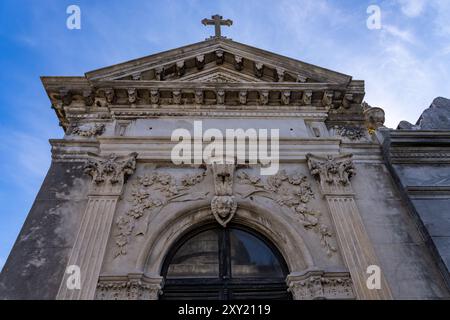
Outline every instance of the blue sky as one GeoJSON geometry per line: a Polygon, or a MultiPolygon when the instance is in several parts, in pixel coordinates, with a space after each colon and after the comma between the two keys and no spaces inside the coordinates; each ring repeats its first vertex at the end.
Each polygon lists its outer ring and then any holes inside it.
{"type": "Polygon", "coordinates": [[[40,75],[81,75],[91,70],[203,40],[214,31],[201,25],[200,20],[217,13],[233,20],[235,25],[224,30],[224,34],[234,40],[348,74],[366,81],[366,99],[371,105],[382,107],[386,112],[387,126],[395,127],[400,120],[416,121],[424,109],[438,96],[450,97],[450,0],[339,0],[244,0],[176,0],[155,1],[151,0],[66,1],[62,0],[2,0],[0,4],[0,193],[0,268],[5,261],[44,178],[50,163],[49,138],[61,138],[63,134],[39,79],[40,75]],[[66,25],[66,8],[73,3],[81,8],[81,30],[67,30],[66,25]],[[373,3],[381,8],[381,30],[370,30],[366,27],[367,7],[373,3]]]}

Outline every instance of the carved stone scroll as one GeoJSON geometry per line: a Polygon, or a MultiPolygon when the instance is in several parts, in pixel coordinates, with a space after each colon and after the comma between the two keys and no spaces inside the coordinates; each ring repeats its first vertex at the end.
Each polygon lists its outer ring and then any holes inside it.
{"type": "Polygon", "coordinates": [[[259,101],[261,105],[267,105],[269,101],[269,91],[265,90],[260,92],[259,93],[259,101]]]}
{"type": "Polygon", "coordinates": [[[150,103],[153,104],[158,104],[160,99],[160,95],[159,90],[151,90],[150,93],[150,103]]]}
{"type": "Polygon", "coordinates": [[[181,104],[182,98],[182,94],[180,90],[174,90],[172,93],[172,100],[173,104],[181,104]]]}
{"type": "Polygon", "coordinates": [[[234,61],[234,66],[237,71],[241,71],[243,68],[243,58],[239,56],[235,56],[234,61]]]}
{"type": "Polygon", "coordinates": [[[255,76],[259,78],[263,77],[264,71],[264,64],[262,63],[257,62],[255,63],[254,64],[254,72],[255,76]]]}
{"type": "Polygon", "coordinates": [[[381,289],[369,289],[366,284],[368,275],[367,268],[371,265],[380,265],[365,228],[357,206],[354,197],[353,191],[350,180],[355,174],[355,168],[353,164],[351,155],[331,156],[324,157],[308,154],[307,159],[311,174],[316,177],[320,185],[322,193],[327,201],[335,228],[337,238],[341,253],[350,272],[354,287],[355,292],[358,299],[391,299],[392,297],[390,290],[385,277],[381,273],[381,289]]]}
{"type": "Polygon", "coordinates": [[[242,106],[243,105],[247,104],[247,95],[248,95],[247,91],[240,91],[239,94],[239,102],[242,106]]]}
{"type": "Polygon", "coordinates": [[[137,98],[137,90],[134,88],[130,88],[127,90],[128,96],[128,101],[130,104],[134,104],[137,100],[138,96],[137,98]]]}
{"type": "Polygon", "coordinates": [[[183,59],[182,61],[178,61],[176,64],[176,71],[178,76],[180,77],[184,75],[185,73],[186,68],[185,66],[185,62],[183,59]]]}
{"type": "Polygon", "coordinates": [[[195,59],[197,69],[200,70],[202,70],[204,68],[205,62],[205,56],[203,55],[199,55],[197,56],[196,57],[196,61],[195,59]]]}
{"type": "Polygon", "coordinates": [[[308,90],[306,91],[304,91],[302,95],[302,103],[305,105],[311,105],[312,101],[312,91],[308,90]]]}
{"type": "Polygon", "coordinates": [[[80,267],[81,283],[81,289],[71,289],[67,286],[68,274],[64,275],[57,295],[57,299],[81,300],[91,300],[94,298],[99,275],[109,236],[117,203],[122,191],[127,176],[133,174],[135,170],[137,153],[133,153],[129,155],[120,157],[113,154],[107,157],[93,156],[87,163],[85,167],[85,173],[91,175],[92,180],[87,207],[86,207],[77,236],[68,261],[68,266],[76,266],[80,267]]]}
{"type": "Polygon", "coordinates": [[[224,51],[219,49],[220,50],[216,50],[215,55],[216,53],[216,64],[218,65],[222,65],[224,62],[224,51]]]}
{"type": "Polygon", "coordinates": [[[218,90],[216,94],[217,100],[217,104],[222,105],[225,103],[225,91],[220,89],[221,90],[218,90]]]}
{"type": "Polygon", "coordinates": [[[281,102],[285,105],[289,105],[290,103],[291,92],[289,91],[285,91],[281,92],[281,102]]]}

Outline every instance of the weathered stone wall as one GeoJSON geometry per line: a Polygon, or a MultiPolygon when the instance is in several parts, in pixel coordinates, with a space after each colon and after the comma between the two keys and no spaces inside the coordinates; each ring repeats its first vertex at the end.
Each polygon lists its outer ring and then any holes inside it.
{"type": "Polygon", "coordinates": [[[76,234],[78,231],[82,213],[87,202],[88,178],[83,172],[83,163],[77,162],[53,162],[12,250],[0,275],[0,299],[55,299],[67,262],[68,256],[72,248],[76,234]]]}
{"type": "Polygon", "coordinates": [[[384,164],[359,164],[357,168],[357,173],[352,182],[356,191],[356,199],[367,230],[380,261],[382,270],[386,276],[393,295],[395,299],[429,299],[450,298],[450,295],[436,262],[433,258],[426,240],[420,233],[420,227],[406,203],[402,198],[398,189],[384,164]]]}

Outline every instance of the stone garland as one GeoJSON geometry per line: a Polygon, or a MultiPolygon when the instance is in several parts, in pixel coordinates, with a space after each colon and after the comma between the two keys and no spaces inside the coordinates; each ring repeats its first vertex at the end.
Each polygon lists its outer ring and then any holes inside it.
{"type": "MultiPolygon", "coordinates": [[[[132,207],[124,214],[118,217],[116,221],[117,232],[115,236],[116,249],[114,257],[127,254],[127,248],[131,236],[144,235],[147,231],[148,224],[151,217],[169,203],[190,201],[205,199],[209,193],[193,192],[188,190],[203,181],[207,171],[201,173],[183,176],[179,181],[171,174],[159,172],[137,177],[136,181],[132,184],[131,199],[132,207]]],[[[306,176],[299,174],[289,175],[282,169],[278,174],[269,177],[264,181],[259,177],[251,175],[245,171],[239,171],[237,175],[238,181],[254,187],[250,192],[241,196],[246,199],[253,195],[258,195],[271,199],[283,207],[289,208],[306,230],[310,230],[319,235],[321,245],[329,257],[338,249],[331,243],[332,233],[329,227],[321,221],[321,215],[319,211],[311,210],[308,206],[309,201],[315,197],[306,176]]]]}
{"type": "Polygon", "coordinates": [[[131,199],[132,207],[125,214],[118,217],[116,224],[118,232],[115,237],[116,249],[114,256],[126,255],[130,236],[135,230],[134,235],[142,235],[146,233],[148,225],[148,221],[150,215],[160,211],[164,206],[171,202],[178,202],[191,201],[205,198],[208,193],[195,193],[189,192],[190,188],[203,181],[206,171],[201,173],[183,176],[179,182],[171,175],[167,173],[156,172],[146,175],[137,177],[137,180],[132,184],[131,199]],[[141,223],[145,219],[147,223],[141,223]]]}
{"type": "Polygon", "coordinates": [[[103,134],[105,129],[105,125],[103,124],[95,124],[93,125],[76,125],[71,128],[70,133],[71,134],[80,136],[85,137],[89,137],[98,136],[103,134]]]}
{"type": "Polygon", "coordinates": [[[365,135],[365,131],[364,129],[360,127],[344,126],[336,126],[334,127],[335,131],[339,136],[348,138],[349,140],[354,141],[361,140],[365,135]]]}
{"type": "Polygon", "coordinates": [[[247,198],[254,194],[259,194],[264,197],[270,198],[282,206],[288,208],[293,211],[299,221],[306,230],[312,230],[320,236],[320,243],[325,250],[328,256],[332,256],[333,252],[337,251],[336,247],[331,244],[332,233],[329,226],[321,222],[321,212],[313,210],[308,208],[309,201],[314,198],[314,194],[308,181],[306,176],[296,173],[292,175],[288,175],[283,169],[278,174],[268,177],[264,183],[260,177],[251,175],[245,171],[240,171],[237,176],[240,181],[246,184],[251,185],[256,189],[242,196],[247,198]]]}

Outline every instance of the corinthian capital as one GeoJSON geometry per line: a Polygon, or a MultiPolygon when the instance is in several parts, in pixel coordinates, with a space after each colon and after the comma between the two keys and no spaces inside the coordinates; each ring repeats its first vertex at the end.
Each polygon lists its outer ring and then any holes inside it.
{"type": "Polygon", "coordinates": [[[132,153],[126,156],[118,156],[114,154],[104,157],[96,155],[91,155],[91,159],[88,160],[84,168],[84,172],[92,177],[93,181],[91,188],[91,193],[101,192],[102,193],[121,193],[122,188],[127,176],[131,175],[134,173],[136,166],[136,161],[137,153],[132,153]]]}
{"type": "Polygon", "coordinates": [[[317,178],[322,188],[325,193],[343,192],[352,192],[350,180],[356,173],[352,160],[352,155],[348,154],[337,156],[333,156],[329,155],[325,157],[307,154],[308,166],[312,175],[317,178]]]}

